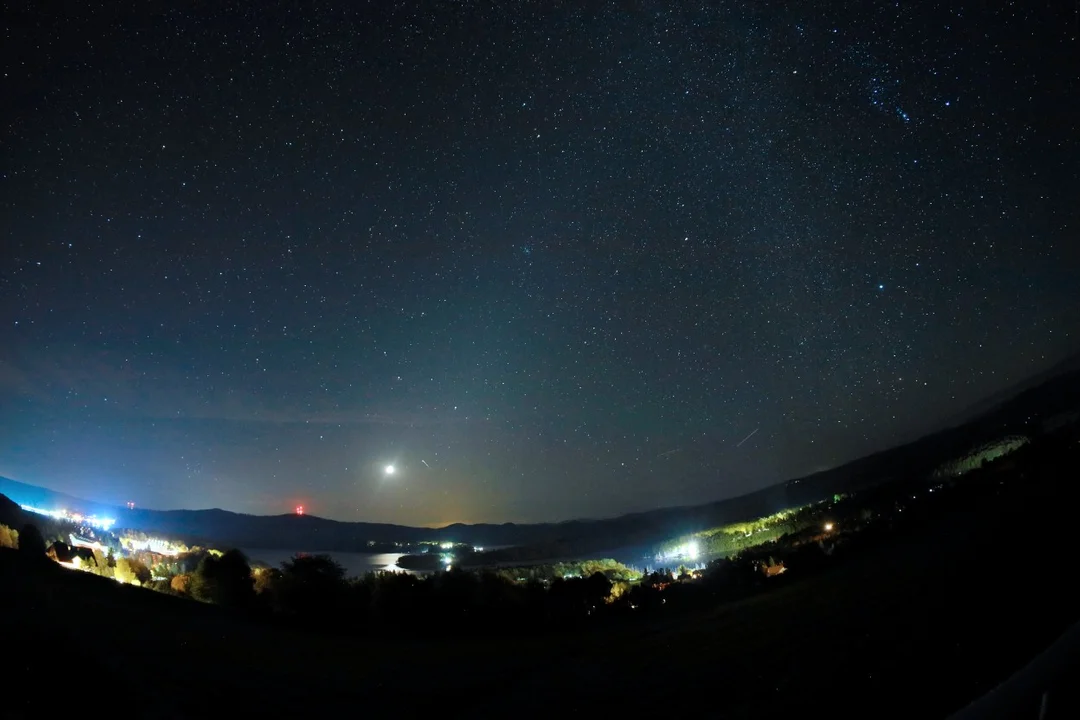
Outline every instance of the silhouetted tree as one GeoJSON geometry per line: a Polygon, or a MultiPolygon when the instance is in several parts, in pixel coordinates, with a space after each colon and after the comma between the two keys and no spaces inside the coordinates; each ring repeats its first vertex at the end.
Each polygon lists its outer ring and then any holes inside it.
{"type": "Polygon", "coordinates": [[[662,598],[660,591],[653,585],[640,584],[634,587],[626,594],[627,601],[634,609],[647,611],[660,607],[662,598]]]}
{"type": "Polygon", "coordinates": [[[349,587],[345,580],[345,569],[328,555],[298,555],[282,563],[280,575],[274,584],[275,603],[278,609],[290,614],[303,617],[304,623],[314,627],[331,623],[340,623],[342,615],[349,611],[348,605],[349,587]]]}
{"type": "Polygon", "coordinates": [[[480,576],[475,598],[478,614],[485,626],[501,626],[508,622],[513,622],[527,617],[527,601],[525,589],[505,577],[495,573],[485,572],[480,576]]]}
{"type": "Polygon", "coordinates": [[[209,554],[202,559],[189,584],[189,593],[198,600],[215,603],[227,607],[242,609],[251,609],[255,596],[253,579],[250,567],[245,556],[238,550],[229,550],[220,557],[209,554]]]}
{"type": "Polygon", "coordinates": [[[329,556],[324,554],[315,555],[299,554],[281,564],[282,574],[300,582],[307,584],[335,584],[343,582],[345,577],[345,571],[343,567],[329,556]]]}
{"type": "Polygon", "coordinates": [[[547,590],[542,582],[535,578],[531,578],[525,585],[523,598],[529,613],[535,617],[541,617],[545,611],[547,590]]]}
{"type": "Polygon", "coordinates": [[[417,612],[421,609],[426,591],[426,584],[415,576],[403,573],[384,572],[367,576],[366,580],[371,585],[371,617],[379,621],[415,621],[417,612]]]}
{"type": "MultiPolygon", "coordinates": [[[[596,574],[587,579],[577,578],[557,578],[552,581],[548,593],[548,606],[554,620],[564,622],[578,621],[586,618],[597,604],[602,604],[604,595],[600,597],[601,583],[593,580],[596,574]]],[[[610,592],[610,581],[601,574],[600,577],[610,592]]]]}
{"type": "Polygon", "coordinates": [[[434,611],[441,621],[440,629],[468,623],[475,609],[478,592],[478,582],[475,574],[458,569],[442,572],[426,581],[432,585],[434,611]]]}
{"type": "Polygon", "coordinates": [[[39,529],[34,524],[26,523],[19,533],[19,551],[28,557],[37,559],[45,557],[46,549],[46,543],[39,529]]]}
{"type": "Polygon", "coordinates": [[[593,606],[602,605],[611,593],[613,584],[602,572],[596,572],[589,576],[586,582],[587,601],[593,606]]]}
{"type": "Polygon", "coordinates": [[[282,575],[281,571],[276,568],[261,567],[263,568],[253,568],[253,573],[255,581],[255,590],[257,595],[265,595],[268,599],[274,595],[280,584],[282,575]]]}

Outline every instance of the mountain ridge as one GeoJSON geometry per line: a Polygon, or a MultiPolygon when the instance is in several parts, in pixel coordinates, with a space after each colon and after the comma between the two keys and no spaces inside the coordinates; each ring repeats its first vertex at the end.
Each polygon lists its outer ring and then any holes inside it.
{"type": "Polygon", "coordinates": [[[1054,363],[1049,367],[1025,378],[983,398],[932,426],[930,432],[946,429],[968,422],[991,410],[997,406],[1021,395],[1026,391],[1063,376],[1080,371],[1080,353],[1073,353],[1054,363]]]}
{"type": "Polygon", "coordinates": [[[560,552],[586,552],[658,542],[674,536],[767,515],[787,507],[801,505],[896,480],[922,481],[944,463],[962,456],[976,446],[1009,434],[1039,434],[1059,416],[1080,411],[1080,370],[1072,370],[1031,385],[970,421],[817,473],[789,480],[750,493],[701,504],[651,509],[603,519],[575,519],[551,523],[457,523],[435,529],[384,523],[339,521],[310,515],[248,515],[218,508],[199,510],[152,510],[116,508],[6,478],[0,477],[0,492],[22,504],[47,505],[50,498],[60,499],[83,512],[115,513],[117,526],[188,540],[233,547],[322,551],[363,551],[372,543],[401,543],[425,541],[452,541],[488,546],[533,546],[557,548],[560,552]]]}

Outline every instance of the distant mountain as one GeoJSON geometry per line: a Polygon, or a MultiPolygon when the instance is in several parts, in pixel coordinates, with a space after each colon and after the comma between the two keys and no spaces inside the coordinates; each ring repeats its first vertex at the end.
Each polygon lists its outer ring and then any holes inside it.
{"type": "Polygon", "coordinates": [[[0,492],[18,504],[53,510],[63,509],[80,512],[86,514],[96,514],[106,516],[114,516],[118,509],[109,505],[89,501],[49,489],[16,481],[0,476],[0,492]]]}
{"type": "Polygon", "coordinates": [[[231,547],[353,551],[365,549],[369,541],[381,543],[451,540],[501,546],[507,538],[532,539],[528,529],[546,527],[541,525],[453,525],[439,530],[382,523],[343,522],[307,515],[286,514],[273,516],[248,515],[219,509],[197,510],[173,510],[129,509],[96,503],[44,488],[0,477],[0,493],[20,504],[49,509],[63,509],[115,518],[117,528],[129,528],[149,533],[231,547]]]}
{"type": "Polygon", "coordinates": [[[966,454],[974,447],[1013,434],[1036,436],[1064,420],[1075,423],[1080,414],[1080,371],[1057,374],[1034,385],[1029,384],[963,424],[829,470],[769,487],[746,495],[697,506],[665,508],[608,519],[539,524],[458,524],[436,529],[363,522],[341,522],[308,515],[253,516],[215,509],[163,511],[107,507],[1,477],[0,492],[20,503],[113,515],[118,526],[223,547],[264,548],[295,550],[364,551],[370,542],[454,541],[487,546],[528,546],[535,557],[567,556],[656,543],[717,525],[760,517],[780,510],[891,482],[922,482],[944,463],[966,454]]]}
{"type": "Polygon", "coordinates": [[[1060,377],[1070,375],[1080,371],[1080,352],[1067,357],[1047,369],[980,400],[976,403],[949,417],[933,427],[935,429],[944,429],[959,426],[993,410],[1030,389],[1036,388],[1060,377]]]}

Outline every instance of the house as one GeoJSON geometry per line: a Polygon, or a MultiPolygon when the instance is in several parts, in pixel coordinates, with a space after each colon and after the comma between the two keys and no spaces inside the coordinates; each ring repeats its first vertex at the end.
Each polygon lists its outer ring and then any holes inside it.
{"type": "Polygon", "coordinates": [[[96,567],[96,560],[91,549],[83,547],[73,547],[57,540],[46,551],[47,556],[62,566],[74,569],[83,569],[89,566],[96,567]]]}
{"type": "Polygon", "coordinates": [[[77,548],[87,548],[92,551],[96,550],[106,554],[109,550],[98,541],[80,536],[72,532],[69,536],[71,546],[77,548]]]}
{"type": "Polygon", "coordinates": [[[770,563],[762,563],[760,567],[763,573],[767,577],[774,577],[786,572],[786,568],[783,562],[775,563],[770,559],[770,563]]]}

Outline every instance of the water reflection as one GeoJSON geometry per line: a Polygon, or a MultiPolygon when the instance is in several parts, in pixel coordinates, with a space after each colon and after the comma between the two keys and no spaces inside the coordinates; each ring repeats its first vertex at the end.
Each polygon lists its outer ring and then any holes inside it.
{"type": "Polygon", "coordinates": [[[264,564],[276,568],[280,568],[281,563],[290,559],[298,552],[327,555],[337,562],[345,569],[347,578],[362,576],[370,572],[381,571],[415,574],[419,573],[398,567],[395,562],[406,553],[364,553],[321,551],[299,551],[264,549],[245,549],[243,551],[250,561],[264,564]]]}

